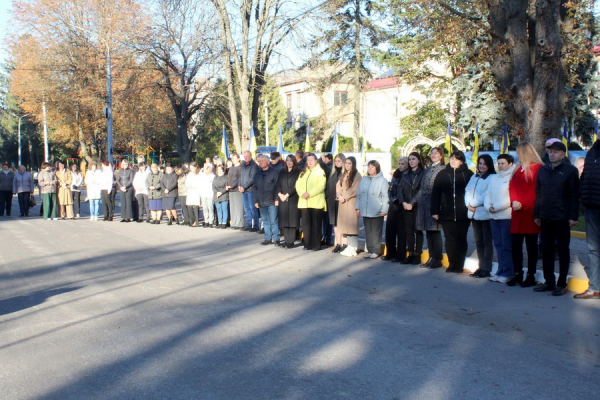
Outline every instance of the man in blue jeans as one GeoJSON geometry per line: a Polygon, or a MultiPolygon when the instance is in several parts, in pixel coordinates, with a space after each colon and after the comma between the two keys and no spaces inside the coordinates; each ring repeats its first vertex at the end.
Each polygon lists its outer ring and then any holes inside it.
{"type": "Polygon", "coordinates": [[[600,140],[597,140],[588,152],[586,156],[584,167],[580,182],[580,190],[581,202],[585,207],[586,240],[590,253],[590,264],[587,270],[589,277],[589,288],[582,293],[574,295],[575,299],[600,299],[600,162],[600,140]]]}
{"type": "Polygon", "coordinates": [[[254,196],[256,191],[254,180],[254,178],[259,169],[258,165],[252,158],[252,153],[248,151],[243,152],[244,161],[241,165],[241,170],[238,189],[243,195],[243,203],[246,222],[245,228],[240,229],[244,231],[258,232],[259,228],[259,214],[258,210],[255,206],[254,196]]]}
{"type": "Polygon", "coordinates": [[[255,207],[260,210],[260,214],[264,228],[264,241],[260,243],[263,245],[273,244],[276,246],[280,246],[280,239],[278,217],[278,199],[276,187],[279,175],[279,171],[271,167],[269,157],[265,155],[261,155],[257,157],[258,164],[260,169],[256,174],[254,180],[256,189],[255,194],[255,207]]]}

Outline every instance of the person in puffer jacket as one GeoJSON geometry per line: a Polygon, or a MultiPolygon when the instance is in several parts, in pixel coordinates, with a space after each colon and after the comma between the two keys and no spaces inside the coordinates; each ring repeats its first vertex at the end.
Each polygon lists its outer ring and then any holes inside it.
{"type": "Polygon", "coordinates": [[[468,209],[468,216],[472,221],[473,230],[479,263],[476,271],[469,276],[476,278],[485,278],[491,276],[493,256],[493,243],[489,212],[484,206],[484,202],[491,176],[496,173],[492,158],[486,154],[478,157],[477,174],[471,177],[466,188],[465,197],[465,203],[468,209]]]}
{"type": "Polygon", "coordinates": [[[489,215],[494,245],[498,258],[498,268],[495,275],[489,279],[495,282],[506,283],[515,277],[512,258],[512,237],[510,232],[512,211],[509,192],[509,185],[514,169],[514,157],[508,154],[500,154],[497,159],[498,169],[498,173],[490,179],[484,203],[484,208],[489,211],[489,215]]]}
{"type": "Polygon", "coordinates": [[[470,223],[468,212],[464,199],[466,187],[473,173],[468,169],[464,152],[456,151],[451,154],[449,164],[436,176],[431,197],[431,215],[436,220],[441,221],[444,232],[446,250],[450,264],[446,272],[451,273],[462,273],[464,269],[464,264],[468,248],[467,234],[470,223]]]}
{"type": "Polygon", "coordinates": [[[366,242],[367,251],[364,256],[366,258],[375,259],[381,257],[381,244],[384,218],[387,214],[389,205],[388,192],[389,184],[381,172],[381,168],[379,162],[372,160],[368,164],[367,175],[361,180],[357,194],[356,210],[359,217],[362,216],[365,230],[366,242]]]}

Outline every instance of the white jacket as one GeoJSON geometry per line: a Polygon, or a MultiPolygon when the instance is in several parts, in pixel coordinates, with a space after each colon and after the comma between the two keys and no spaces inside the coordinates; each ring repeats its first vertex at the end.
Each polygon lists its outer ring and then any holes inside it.
{"type": "Polygon", "coordinates": [[[489,218],[493,220],[502,220],[511,219],[512,210],[510,201],[509,188],[510,179],[515,168],[514,165],[506,171],[502,172],[501,171],[494,175],[492,175],[486,180],[490,180],[484,202],[484,206],[487,211],[492,205],[496,211],[495,213],[489,213],[489,218]]]}
{"type": "Polygon", "coordinates": [[[201,199],[200,201],[201,193],[202,177],[203,173],[196,174],[191,172],[186,175],[186,179],[185,183],[187,190],[186,205],[191,206],[201,206],[201,199]]]}
{"type": "Polygon", "coordinates": [[[480,176],[480,174],[476,174],[471,177],[467,185],[465,195],[465,205],[476,208],[476,212],[468,211],[468,218],[481,221],[490,219],[490,214],[487,208],[484,207],[484,201],[491,178],[493,174],[488,175],[485,179],[480,176]]]}
{"type": "Polygon", "coordinates": [[[83,183],[83,176],[81,172],[76,172],[71,171],[72,179],[71,187],[71,191],[78,191],[82,190],[80,188],[83,183]]]}
{"type": "Polygon", "coordinates": [[[107,190],[108,194],[112,191],[113,187],[114,177],[114,173],[112,168],[103,168],[101,172],[101,179],[100,186],[101,190],[107,190]]]}
{"type": "Polygon", "coordinates": [[[97,169],[95,171],[89,170],[86,173],[85,183],[86,183],[87,192],[86,192],[88,200],[99,200],[101,197],[101,191],[102,171],[97,169]]]}
{"type": "Polygon", "coordinates": [[[213,186],[212,186],[215,175],[211,173],[212,174],[206,174],[202,172],[200,174],[202,178],[201,179],[200,190],[200,194],[202,198],[211,198],[211,200],[214,196],[213,186]]]}
{"type": "Polygon", "coordinates": [[[140,194],[141,195],[148,195],[148,189],[146,180],[151,171],[152,170],[147,166],[143,172],[141,169],[136,172],[133,181],[133,185],[136,195],[140,194]]]}

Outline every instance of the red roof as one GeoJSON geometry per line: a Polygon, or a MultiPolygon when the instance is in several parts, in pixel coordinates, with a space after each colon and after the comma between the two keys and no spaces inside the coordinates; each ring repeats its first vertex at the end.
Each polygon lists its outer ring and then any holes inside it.
{"type": "Polygon", "coordinates": [[[392,77],[383,78],[379,79],[376,79],[366,84],[365,87],[366,90],[375,89],[379,88],[392,87],[396,86],[400,84],[398,76],[394,76],[392,77]]]}

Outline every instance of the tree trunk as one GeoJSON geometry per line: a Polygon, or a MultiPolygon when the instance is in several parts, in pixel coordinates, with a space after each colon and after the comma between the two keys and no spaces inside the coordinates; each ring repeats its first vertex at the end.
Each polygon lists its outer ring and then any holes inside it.
{"type": "Polygon", "coordinates": [[[242,146],[239,128],[239,123],[236,105],[236,99],[234,87],[234,82],[233,67],[228,53],[224,51],[224,60],[227,86],[228,102],[228,110],[229,108],[231,126],[234,144],[237,154],[242,154],[242,146]]]}
{"type": "Polygon", "coordinates": [[[363,134],[360,133],[361,117],[361,74],[362,58],[360,38],[361,21],[360,8],[360,4],[359,0],[355,0],[355,20],[354,45],[355,61],[353,83],[354,88],[353,97],[353,115],[354,119],[353,138],[353,151],[356,152],[360,151],[359,146],[360,138],[365,132],[365,128],[363,125],[363,134]]]}

